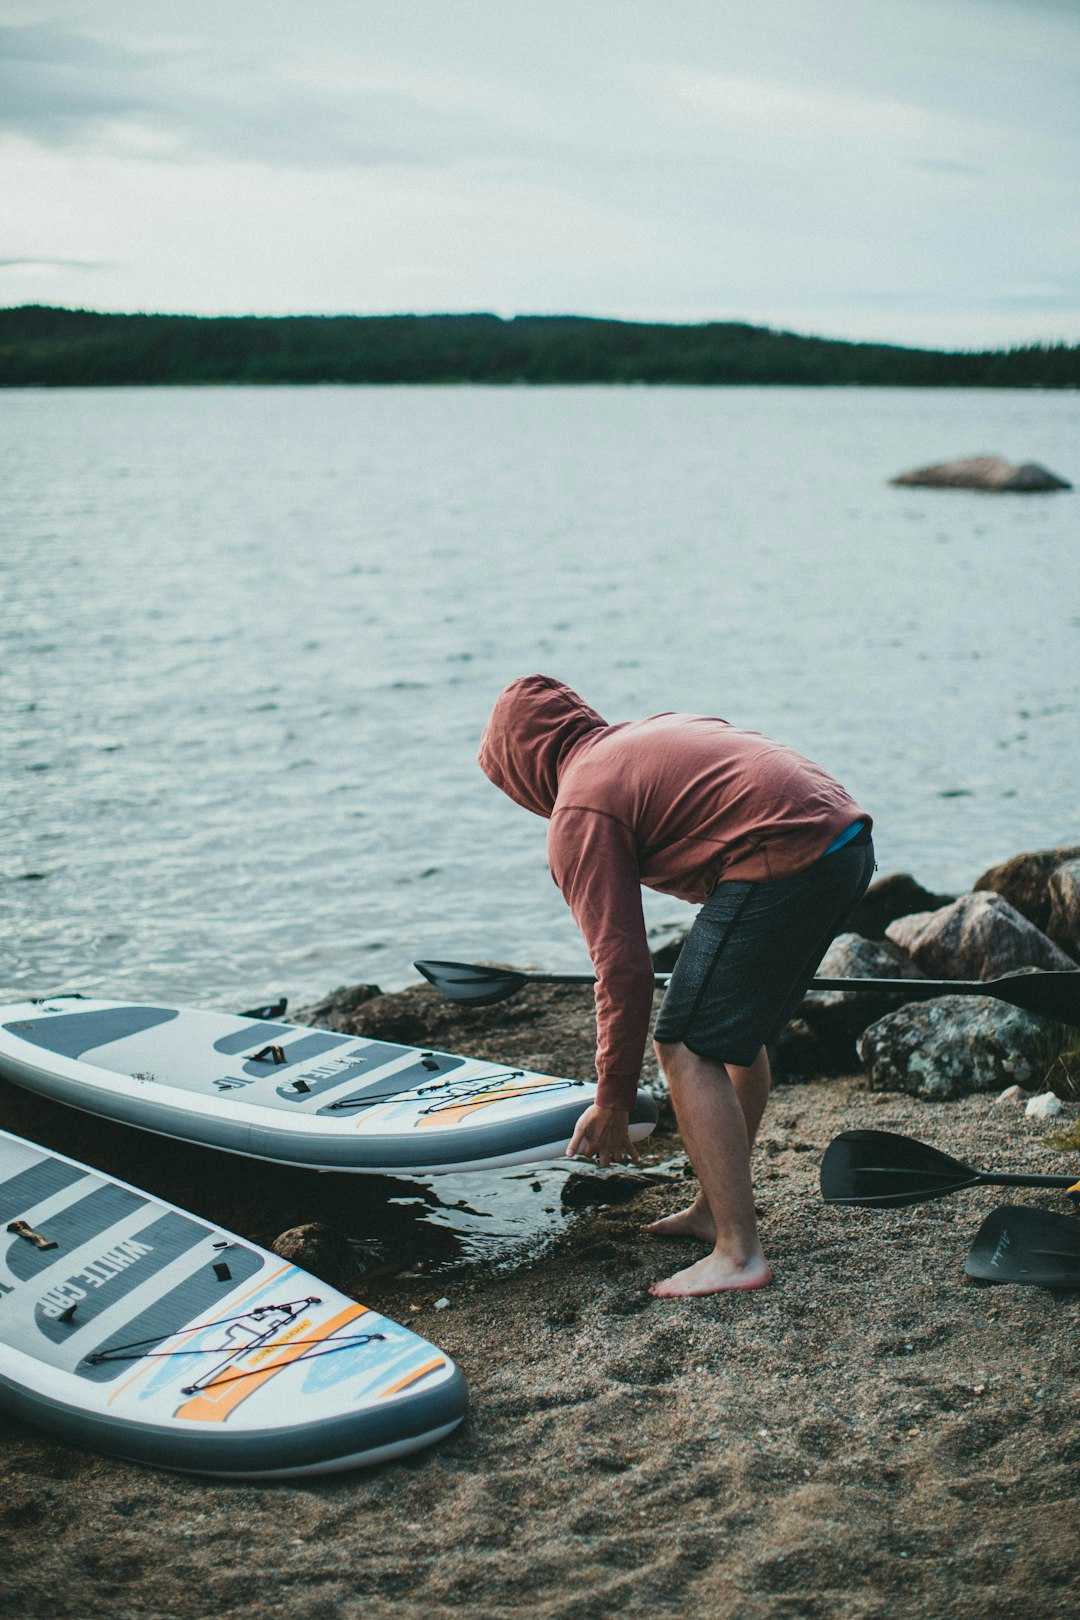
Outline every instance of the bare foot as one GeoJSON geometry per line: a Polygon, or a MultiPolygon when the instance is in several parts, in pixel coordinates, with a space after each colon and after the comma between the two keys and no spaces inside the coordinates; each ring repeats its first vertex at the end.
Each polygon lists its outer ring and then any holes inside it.
{"type": "Polygon", "coordinates": [[[648,1293],[659,1298],[681,1298],[694,1297],[732,1290],[748,1290],[766,1286],[773,1281],[773,1273],[762,1255],[756,1256],[742,1263],[736,1262],[714,1251],[694,1264],[651,1286],[648,1293]]]}
{"type": "Polygon", "coordinates": [[[645,1225],[642,1229],[645,1233],[659,1237],[684,1238],[702,1242],[712,1247],[716,1240],[716,1228],[710,1211],[703,1199],[699,1198],[691,1206],[679,1212],[645,1225]]]}

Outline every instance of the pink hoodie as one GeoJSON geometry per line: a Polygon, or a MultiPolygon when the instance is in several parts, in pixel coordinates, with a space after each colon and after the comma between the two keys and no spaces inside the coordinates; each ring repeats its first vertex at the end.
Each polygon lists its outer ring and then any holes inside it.
{"type": "Polygon", "coordinates": [[[872,820],[837,783],[811,761],[755,732],[742,731],[717,718],[667,712],[639,722],[609,725],[568,686],[548,676],[530,675],[512,682],[499,696],[481,740],[480,766],[496,786],[525,808],[550,820],[547,845],[550,869],[586,941],[596,976],[598,1103],[627,1109],[633,1105],[652,1008],[654,977],[641,904],[640,885],[701,904],[723,878],[770,882],[810,866],[855,819],[872,820]]]}

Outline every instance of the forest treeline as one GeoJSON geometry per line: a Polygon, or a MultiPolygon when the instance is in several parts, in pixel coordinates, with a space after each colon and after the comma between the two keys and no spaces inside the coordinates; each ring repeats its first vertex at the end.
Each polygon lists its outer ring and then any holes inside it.
{"type": "Polygon", "coordinates": [[[660,324],[565,316],[519,316],[508,320],[489,314],[365,316],[214,317],[104,313],[33,305],[0,310],[0,386],[325,383],[644,384],[730,385],[747,384],[1064,388],[1080,386],[1080,346],[1040,345],[996,351],[949,352],[815,338],[740,323],[660,324]]]}

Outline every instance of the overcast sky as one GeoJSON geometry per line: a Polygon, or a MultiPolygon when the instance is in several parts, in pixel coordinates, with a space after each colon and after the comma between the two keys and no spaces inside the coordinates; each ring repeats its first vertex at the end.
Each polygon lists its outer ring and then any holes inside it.
{"type": "Polygon", "coordinates": [[[962,347],[1080,337],[1080,0],[175,0],[2,0],[0,21],[0,304],[42,302],[102,309],[242,313],[455,311],[562,312],[680,321],[737,319],[821,334],[962,347]]]}

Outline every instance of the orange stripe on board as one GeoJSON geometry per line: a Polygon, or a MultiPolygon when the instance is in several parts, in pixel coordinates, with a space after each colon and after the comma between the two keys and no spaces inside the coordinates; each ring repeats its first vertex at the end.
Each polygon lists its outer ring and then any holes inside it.
{"type": "MultiPolygon", "coordinates": [[[[421,1116],[417,1121],[417,1128],[456,1124],[473,1112],[498,1102],[519,1096],[536,1094],[542,1089],[533,1083],[523,1086],[507,1086],[482,1093],[456,1106],[441,1108],[437,1112],[421,1116]]],[[[554,1081],[550,1084],[561,1084],[554,1081]]]]}
{"type": "MultiPolygon", "coordinates": [[[[337,1330],[367,1313],[367,1306],[353,1305],[306,1335],[304,1341],[289,1346],[272,1363],[244,1372],[233,1365],[223,1369],[218,1379],[208,1384],[176,1411],[176,1418],[208,1422],[224,1422],[236,1408],[270,1378],[311,1349],[313,1340],[322,1341],[329,1339],[337,1330]]],[[[273,1346],[254,1346],[251,1354],[257,1357],[273,1346]]]]}
{"type": "Polygon", "coordinates": [[[445,1358],[440,1356],[434,1359],[416,1371],[403,1377],[380,1393],[379,1398],[387,1398],[401,1391],[422,1378],[432,1371],[447,1364],[445,1358]]]}
{"type": "MultiPolygon", "coordinates": [[[[260,1274],[249,1289],[237,1297],[229,1296],[229,1314],[238,1314],[230,1308],[241,1304],[293,1267],[287,1263],[267,1275],[260,1274]]],[[[114,1391],[107,1404],[111,1406],[118,1396],[138,1380],[154,1369],[158,1359],[153,1352],[147,1352],[147,1362],[139,1367],[114,1391]]],[[[225,1306],[218,1316],[206,1318],[191,1327],[180,1330],[177,1334],[165,1336],[160,1342],[176,1337],[183,1339],[223,1318],[226,1313],[225,1306]]]]}

